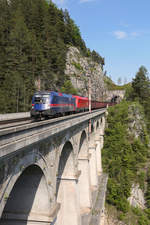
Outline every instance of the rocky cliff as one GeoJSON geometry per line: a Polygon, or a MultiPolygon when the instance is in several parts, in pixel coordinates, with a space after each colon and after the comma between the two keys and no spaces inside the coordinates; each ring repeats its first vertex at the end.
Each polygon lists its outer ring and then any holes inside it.
{"type": "Polygon", "coordinates": [[[105,94],[106,98],[106,101],[108,101],[113,98],[115,97],[119,98],[117,99],[119,103],[122,99],[123,99],[125,94],[125,90],[113,90],[109,91],[111,90],[106,90],[105,94]]]}
{"type": "Polygon", "coordinates": [[[78,91],[79,94],[83,96],[87,96],[88,98],[88,92],[89,78],[91,81],[91,85],[92,99],[95,100],[101,100],[105,97],[106,87],[104,83],[103,76],[103,71],[100,64],[97,63],[93,61],[89,58],[87,57],[83,57],[80,52],[76,47],[69,47],[68,49],[66,61],[66,67],[65,74],[70,77],[71,81],[73,85],[78,91]]]}
{"type": "MultiPolygon", "coordinates": [[[[132,137],[141,140],[141,142],[142,142],[146,141],[144,139],[146,127],[144,116],[145,115],[141,112],[141,108],[139,105],[133,104],[129,106],[129,119],[128,128],[128,132],[131,138],[132,137]]],[[[144,190],[141,189],[139,184],[137,183],[133,183],[131,190],[131,195],[128,200],[129,200],[130,205],[131,205],[134,207],[138,207],[142,209],[146,208],[145,207],[144,190]]]]}

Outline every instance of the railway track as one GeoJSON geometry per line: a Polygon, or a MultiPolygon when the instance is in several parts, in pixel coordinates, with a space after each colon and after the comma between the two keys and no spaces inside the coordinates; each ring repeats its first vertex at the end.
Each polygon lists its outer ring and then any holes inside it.
{"type": "MultiPolygon", "coordinates": [[[[30,127],[32,123],[34,127],[35,126],[40,126],[46,124],[53,125],[57,123],[58,123],[72,119],[89,114],[89,111],[86,112],[78,113],[65,116],[63,116],[55,118],[51,118],[47,120],[44,119],[36,121],[32,119],[28,118],[11,120],[5,121],[0,121],[0,136],[1,136],[3,132],[7,133],[7,129],[9,134],[10,130],[15,128],[18,129],[23,129],[23,126],[26,129],[25,127],[29,125],[30,127]]],[[[99,109],[97,110],[92,110],[95,112],[101,110],[99,109]]],[[[102,110],[104,109],[103,107],[102,110]]]]}
{"type": "MultiPolygon", "coordinates": [[[[82,124],[83,123],[89,123],[90,120],[94,118],[99,117],[101,115],[105,116],[103,115],[107,112],[105,108],[97,110],[94,110],[91,112],[78,113],[73,115],[56,118],[55,119],[45,120],[28,124],[26,124],[14,127],[10,127],[5,129],[0,129],[0,158],[6,157],[6,155],[11,154],[19,149],[24,148],[24,147],[40,141],[45,139],[49,137],[65,131],[71,127],[72,133],[74,128],[75,127],[82,124]]],[[[102,122],[101,120],[100,123],[102,122]]]]}
{"type": "Polygon", "coordinates": [[[0,121],[0,130],[7,128],[14,127],[26,124],[33,122],[34,121],[29,118],[20,118],[18,119],[8,120],[0,121]]]}

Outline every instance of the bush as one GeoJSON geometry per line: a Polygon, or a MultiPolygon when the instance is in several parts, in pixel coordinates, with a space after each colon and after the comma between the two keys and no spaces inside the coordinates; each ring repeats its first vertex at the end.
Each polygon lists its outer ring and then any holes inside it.
{"type": "Polygon", "coordinates": [[[150,223],[150,221],[143,215],[139,218],[138,223],[140,225],[149,225],[150,223]]]}

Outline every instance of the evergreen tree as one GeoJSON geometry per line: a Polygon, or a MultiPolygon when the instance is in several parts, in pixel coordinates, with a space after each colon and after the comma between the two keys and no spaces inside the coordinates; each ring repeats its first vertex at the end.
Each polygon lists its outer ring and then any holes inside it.
{"type": "MultiPolygon", "coordinates": [[[[42,90],[60,90],[61,87],[66,88],[69,87],[70,91],[76,93],[68,83],[66,87],[66,77],[64,73],[66,60],[65,62],[68,45],[72,45],[78,47],[82,52],[84,56],[91,57],[91,52],[89,48],[88,50],[81,36],[79,29],[66,10],[58,9],[52,1],[38,0],[12,0],[8,2],[7,0],[1,0],[0,3],[0,113],[23,111],[30,110],[31,104],[31,98],[36,88],[37,81],[40,80],[42,90]]],[[[101,58],[99,55],[98,58],[93,56],[93,60],[100,62],[101,58]]]]}
{"type": "Polygon", "coordinates": [[[138,97],[140,101],[141,102],[145,101],[146,98],[149,98],[150,94],[150,81],[147,75],[147,69],[143,66],[142,65],[139,69],[139,70],[136,75],[132,82],[132,86],[134,91],[135,97],[138,97]]]}
{"type": "Polygon", "coordinates": [[[6,74],[7,68],[6,64],[7,58],[6,49],[5,51],[7,44],[8,46],[9,40],[8,42],[9,36],[9,32],[11,24],[11,14],[9,6],[7,0],[1,0],[0,3],[0,112],[2,112],[2,113],[7,111],[6,102],[5,97],[6,93],[3,87],[4,83],[6,79],[6,74]]]}
{"type": "Polygon", "coordinates": [[[26,106],[25,106],[27,101],[27,106],[29,102],[28,96],[31,96],[30,89],[28,85],[26,84],[32,84],[33,86],[33,81],[30,75],[29,74],[29,58],[28,58],[30,50],[30,37],[29,32],[24,22],[24,19],[19,9],[16,11],[16,15],[14,19],[14,26],[10,33],[9,42],[9,44],[6,49],[7,55],[8,55],[6,64],[7,66],[7,78],[5,82],[4,83],[4,88],[8,93],[7,89],[9,89],[10,93],[10,95],[8,94],[11,103],[10,104],[12,108],[13,102],[17,111],[22,111],[27,110],[26,106]]]}
{"type": "Polygon", "coordinates": [[[64,86],[60,89],[62,90],[60,91],[65,93],[77,95],[77,91],[73,86],[70,80],[66,80],[64,83],[64,86]]]}
{"type": "Polygon", "coordinates": [[[91,53],[91,56],[93,60],[94,61],[100,64],[102,67],[102,69],[105,64],[104,59],[105,58],[102,58],[94,49],[91,53]]]}
{"type": "Polygon", "coordinates": [[[69,14],[67,10],[65,10],[64,13],[64,19],[66,27],[65,34],[65,43],[67,44],[71,44],[77,47],[81,47],[80,48],[85,55],[87,52],[87,50],[84,42],[82,38],[81,37],[80,31],[79,29],[72,19],[71,19],[69,14]]]}
{"type": "Polygon", "coordinates": [[[148,76],[147,69],[143,66],[141,66],[136,74],[136,75],[132,82],[132,86],[128,88],[127,99],[132,100],[137,100],[143,105],[147,120],[147,124],[149,131],[150,129],[150,81],[148,76]]]}

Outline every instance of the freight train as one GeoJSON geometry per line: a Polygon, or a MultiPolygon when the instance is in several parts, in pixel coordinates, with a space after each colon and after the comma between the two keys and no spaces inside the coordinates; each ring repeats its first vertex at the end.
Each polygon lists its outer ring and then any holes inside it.
{"type": "MultiPolygon", "coordinates": [[[[89,99],[86,97],[84,97],[73,95],[63,93],[59,93],[54,91],[37,91],[33,96],[32,101],[31,118],[37,119],[38,118],[43,118],[48,119],[46,118],[63,115],[68,115],[73,113],[80,112],[88,111],[89,107],[89,99]]],[[[105,107],[109,103],[105,102],[91,101],[91,109],[97,109],[105,107]]]]}

